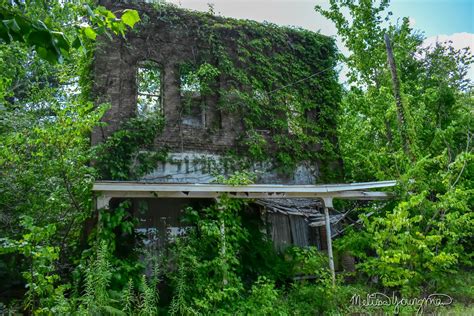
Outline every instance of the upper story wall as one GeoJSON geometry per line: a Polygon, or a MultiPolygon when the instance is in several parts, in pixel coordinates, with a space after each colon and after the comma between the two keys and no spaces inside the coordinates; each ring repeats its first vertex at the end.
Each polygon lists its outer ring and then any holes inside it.
{"type": "Polygon", "coordinates": [[[98,103],[110,103],[111,107],[102,119],[107,125],[96,129],[92,136],[92,143],[104,141],[128,119],[137,115],[137,71],[143,61],[153,61],[160,69],[161,104],[165,123],[163,132],[156,139],[156,147],[167,146],[171,152],[195,152],[224,155],[230,153],[244,155],[251,160],[274,160],[284,165],[314,164],[319,171],[321,165],[333,165],[337,159],[336,118],[340,93],[335,67],[336,48],[331,38],[307,31],[254,22],[216,17],[206,13],[193,12],[168,6],[104,1],[103,4],[117,12],[125,8],[133,8],[139,11],[142,21],[124,38],[115,37],[111,40],[104,37],[98,42],[94,62],[94,93],[98,103]],[[197,74],[203,65],[208,65],[218,70],[218,74],[206,80],[206,74],[197,75],[201,81],[199,96],[185,100],[183,84],[183,69],[190,68],[197,74]]]}

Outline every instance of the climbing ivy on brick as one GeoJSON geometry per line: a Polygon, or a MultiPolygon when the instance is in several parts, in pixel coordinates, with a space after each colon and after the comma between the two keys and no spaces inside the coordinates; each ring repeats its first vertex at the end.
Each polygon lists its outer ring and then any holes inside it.
{"type": "Polygon", "coordinates": [[[265,161],[272,161],[281,171],[290,172],[301,162],[319,163],[328,170],[322,170],[322,180],[329,181],[338,177],[340,171],[337,165],[329,162],[337,162],[339,158],[336,134],[336,122],[341,94],[341,88],[337,81],[337,74],[335,68],[337,61],[337,48],[332,38],[306,30],[288,27],[281,27],[273,24],[217,17],[212,14],[185,10],[166,4],[156,4],[154,13],[147,12],[144,21],[157,21],[183,28],[188,34],[182,35],[197,38],[199,42],[207,43],[207,48],[198,48],[194,65],[185,65],[189,69],[194,69],[195,78],[201,79],[201,95],[217,95],[219,99],[218,106],[223,113],[231,113],[241,118],[244,128],[238,140],[238,151],[228,152],[238,159],[252,162],[265,161]]]}
{"type": "Polygon", "coordinates": [[[117,131],[104,142],[95,147],[96,157],[95,166],[101,178],[111,180],[126,180],[137,179],[141,176],[152,170],[156,167],[157,162],[166,160],[167,152],[165,147],[157,151],[153,146],[155,138],[161,131],[163,127],[163,118],[157,113],[146,116],[132,118],[122,124],[122,128],[117,131]]]}

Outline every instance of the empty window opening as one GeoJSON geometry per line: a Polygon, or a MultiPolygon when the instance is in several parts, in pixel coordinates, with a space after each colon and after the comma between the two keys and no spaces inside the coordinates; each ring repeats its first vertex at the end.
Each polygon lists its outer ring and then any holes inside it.
{"type": "Polygon", "coordinates": [[[152,61],[144,61],[139,63],[137,70],[137,115],[145,115],[155,113],[163,114],[162,85],[162,71],[158,64],[152,61]]]}
{"type": "Polygon", "coordinates": [[[182,69],[180,73],[180,89],[181,97],[201,98],[201,84],[196,72],[189,69],[182,69]]]}
{"type": "Polygon", "coordinates": [[[302,124],[301,124],[303,116],[302,110],[301,108],[301,104],[297,103],[291,97],[286,100],[287,111],[288,131],[288,132],[293,135],[302,134],[303,132],[302,124]]]}
{"type": "Polygon", "coordinates": [[[182,124],[194,127],[205,127],[207,124],[207,106],[214,95],[217,84],[217,79],[220,73],[218,69],[209,63],[203,63],[198,66],[198,65],[191,63],[185,63],[180,65],[179,71],[180,75],[180,87],[182,115],[182,124]]]}
{"type": "Polygon", "coordinates": [[[194,69],[193,65],[188,64],[180,65],[180,84],[181,106],[182,124],[187,126],[196,127],[204,127],[206,120],[204,107],[204,102],[201,91],[201,81],[196,70],[194,69]]]}

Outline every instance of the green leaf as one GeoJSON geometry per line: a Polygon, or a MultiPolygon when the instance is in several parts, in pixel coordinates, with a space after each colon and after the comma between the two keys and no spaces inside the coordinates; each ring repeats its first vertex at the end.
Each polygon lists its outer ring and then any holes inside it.
{"type": "Polygon", "coordinates": [[[48,47],[52,46],[51,43],[52,39],[51,34],[49,31],[45,30],[34,30],[28,35],[27,42],[28,44],[33,45],[44,47],[48,47]]]}
{"type": "Polygon", "coordinates": [[[13,18],[14,19],[7,20],[3,20],[3,24],[10,30],[15,32],[19,32],[20,30],[20,28],[15,19],[13,18]]]}
{"type": "Polygon", "coordinates": [[[68,40],[64,34],[65,33],[59,32],[53,32],[55,31],[51,32],[51,33],[53,37],[56,47],[63,50],[67,53],[69,51],[70,47],[70,45],[68,40]]]}
{"type": "Polygon", "coordinates": [[[13,17],[13,19],[7,20],[3,20],[1,25],[0,23],[0,36],[8,43],[13,40],[22,41],[22,35],[23,35],[19,26],[16,21],[13,17]]]}
{"type": "Polygon", "coordinates": [[[6,42],[7,44],[11,42],[12,39],[11,38],[8,32],[8,30],[4,25],[0,24],[0,38],[6,42]]]}
{"type": "Polygon", "coordinates": [[[124,24],[128,25],[131,28],[133,28],[136,23],[140,21],[140,18],[138,12],[135,10],[134,10],[129,9],[125,10],[121,18],[124,24]]]}
{"type": "Polygon", "coordinates": [[[97,36],[97,33],[90,27],[85,27],[83,30],[84,34],[90,39],[95,40],[97,36]]]}
{"type": "Polygon", "coordinates": [[[82,43],[79,37],[76,37],[72,43],[71,46],[76,49],[77,49],[82,46],[82,43]]]}
{"type": "Polygon", "coordinates": [[[39,56],[44,59],[51,63],[55,63],[59,61],[60,60],[60,56],[57,52],[54,47],[47,48],[43,47],[36,47],[36,50],[39,56]]]}
{"type": "Polygon", "coordinates": [[[124,23],[112,23],[110,27],[112,31],[116,34],[120,34],[123,35],[126,29],[126,25],[125,27],[124,23]]]}
{"type": "Polygon", "coordinates": [[[88,4],[85,4],[84,6],[86,9],[88,14],[91,18],[95,17],[95,15],[93,11],[88,4]]]}

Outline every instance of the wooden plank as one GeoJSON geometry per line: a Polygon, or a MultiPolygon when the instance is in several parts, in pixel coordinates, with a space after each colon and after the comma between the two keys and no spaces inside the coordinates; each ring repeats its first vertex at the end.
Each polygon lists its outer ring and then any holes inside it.
{"type": "Polygon", "coordinates": [[[308,239],[308,226],[304,217],[300,216],[290,215],[288,217],[291,230],[291,234],[293,243],[292,244],[302,247],[304,247],[309,246],[308,239]]]}
{"type": "Polygon", "coordinates": [[[289,220],[288,216],[282,214],[276,213],[268,214],[267,220],[270,224],[271,228],[271,235],[274,246],[277,251],[282,252],[289,246],[291,245],[291,232],[289,220]]]}

